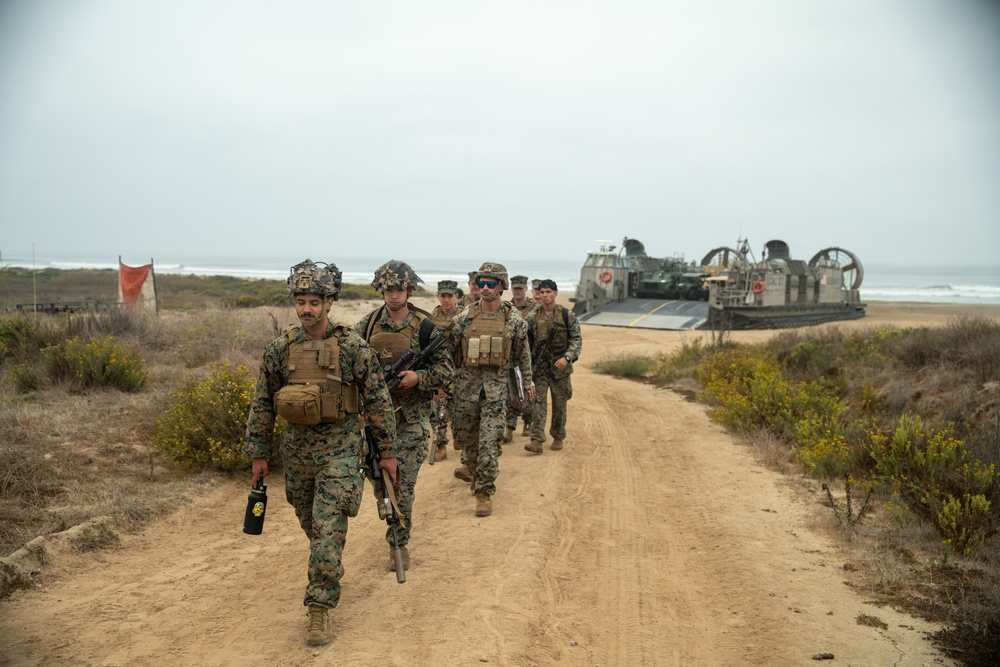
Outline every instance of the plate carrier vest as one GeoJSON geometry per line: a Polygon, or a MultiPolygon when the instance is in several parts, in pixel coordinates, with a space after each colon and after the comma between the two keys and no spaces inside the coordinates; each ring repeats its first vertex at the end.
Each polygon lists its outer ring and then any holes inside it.
{"type": "MultiPolygon", "coordinates": [[[[366,331],[366,340],[375,353],[381,367],[385,371],[402,356],[410,347],[413,332],[419,331],[419,343],[421,350],[428,344],[435,325],[429,314],[411,304],[407,304],[410,312],[413,316],[409,324],[398,332],[375,332],[374,328],[380,319],[385,306],[381,306],[371,314],[366,331]]],[[[396,388],[391,393],[396,394],[409,394],[415,392],[416,386],[405,389],[396,388]]]]}
{"type": "Polygon", "coordinates": [[[510,358],[512,342],[506,335],[506,322],[510,315],[510,305],[505,303],[496,313],[496,318],[485,318],[479,302],[475,302],[469,309],[469,325],[462,339],[462,351],[463,363],[472,366],[496,368],[503,367],[510,358]]]}
{"type": "Polygon", "coordinates": [[[318,385],[320,392],[320,423],[333,423],[342,421],[350,414],[359,413],[359,398],[358,389],[353,377],[341,378],[339,339],[347,334],[348,326],[342,323],[336,325],[332,336],[321,341],[310,339],[303,341],[294,342],[300,325],[290,325],[285,332],[289,345],[288,376],[288,385],[318,385]]]}
{"type": "Polygon", "coordinates": [[[535,340],[546,340],[554,326],[555,330],[552,334],[551,351],[555,357],[563,356],[569,346],[569,321],[567,309],[557,304],[551,320],[544,316],[544,311],[540,310],[535,322],[535,327],[538,335],[532,341],[532,346],[535,340]],[[563,326],[559,327],[557,323],[560,309],[562,313],[563,326]]]}

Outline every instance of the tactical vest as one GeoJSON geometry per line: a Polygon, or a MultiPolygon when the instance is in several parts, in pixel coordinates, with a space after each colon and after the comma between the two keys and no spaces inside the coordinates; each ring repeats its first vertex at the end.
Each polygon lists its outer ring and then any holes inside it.
{"type": "Polygon", "coordinates": [[[341,376],[339,339],[348,333],[344,324],[337,324],[333,336],[320,340],[308,339],[301,341],[295,341],[299,326],[290,324],[285,333],[289,345],[288,384],[276,393],[275,402],[280,415],[290,422],[300,424],[333,423],[342,421],[350,414],[356,414],[359,410],[359,394],[353,376],[345,378],[341,376]]]}
{"type": "Polygon", "coordinates": [[[510,315],[510,306],[504,303],[496,313],[496,317],[490,318],[485,317],[479,302],[472,304],[469,310],[469,324],[462,339],[462,353],[463,363],[470,366],[491,367],[503,367],[510,358],[512,342],[506,335],[506,322],[510,315]]]}
{"type": "MultiPolygon", "coordinates": [[[[427,345],[434,327],[434,322],[426,312],[408,303],[408,308],[412,316],[409,323],[400,330],[395,332],[375,331],[385,306],[378,308],[371,314],[366,331],[366,340],[375,353],[383,370],[387,369],[401,357],[410,347],[413,334],[419,330],[419,344],[421,349],[427,345]]],[[[397,388],[391,393],[398,394],[409,394],[416,390],[416,386],[405,389],[397,388]]]]}
{"type": "Polygon", "coordinates": [[[537,340],[546,340],[551,332],[552,336],[551,343],[551,353],[556,357],[563,355],[569,347],[569,333],[568,310],[557,304],[551,320],[546,316],[544,311],[540,310],[536,320],[537,340]],[[562,311],[562,326],[557,325],[559,311],[562,311]],[[550,331],[554,326],[554,332],[550,331]]]}

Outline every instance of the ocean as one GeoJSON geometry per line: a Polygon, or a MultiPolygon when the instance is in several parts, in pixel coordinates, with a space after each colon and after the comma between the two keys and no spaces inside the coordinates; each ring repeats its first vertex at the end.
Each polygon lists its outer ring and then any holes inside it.
{"type": "MultiPolygon", "coordinates": [[[[1000,266],[948,265],[924,267],[918,271],[913,266],[866,264],[860,292],[863,301],[883,301],[973,304],[1000,304],[1000,266]]],[[[288,276],[289,258],[231,258],[206,256],[195,258],[168,258],[154,260],[154,271],[161,274],[206,275],[222,275],[247,278],[284,279],[288,276]]],[[[524,274],[530,278],[548,278],[555,281],[563,293],[575,292],[584,257],[565,259],[517,261],[506,264],[510,275],[524,274]]],[[[442,258],[414,260],[411,265],[427,286],[433,288],[439,280],[454,279],[464,288],[468,272],[478,267],[482,260],[471,259],[442,258]]],[[[2,266],[66,269],[118,269],[117,258],[54,257],[20,258],[3,257],[2,266]]],[[[362,258],[344,258],[338,263],[345,283],[362,284],[370,282],[374,271],[386,259],[362,258]]],[[[124,264],[137,266],[149,263],[149,257],[122,257],[124,264]]]]}

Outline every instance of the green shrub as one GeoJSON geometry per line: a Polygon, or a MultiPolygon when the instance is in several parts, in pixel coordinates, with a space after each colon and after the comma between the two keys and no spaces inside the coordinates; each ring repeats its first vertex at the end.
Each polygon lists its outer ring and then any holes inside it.
{"type": "Polygon", "coordinates": [[[683,377],[692,375],[699,362],[708,355],[714,353],[715,349],[703,345],[701,339],[697,338],[690,342],[684,341],[681,348],[669,355],[660,358],[650,371],[653,376],[664,380],[671,381],[683,377]]]}
{"type": "Polygon", "coordinates": [[[956,549],[967,549],[976,545],[980,538],[993,533],[999,521],[990,506],[974,499],[978,495],[984,499],[995,491],[997,480],[996,467],[972,459],[962,441],[952,436],[949,428],[926,427],[920,417],[904,415],[892,431],[876,429],[871,432],[869,453],[875,462],[875,476],[878,481],[887,485],[909,510],[932,523],[945,540],[959,545],[956,549]]]}
{"type": "Polygon", "coordinates": [[[225,471],[248,470],[251,460],[240,452],[251,400],[255,387],[255,380],[244,365],[233,367],[228,364],[213,364],[209,376],[201,381],[189,379],[169,396],[167,409],[157,419],[154,426],[153,446],[181,468],[213,468],[225,471]]]}
{"type": "Polygon", "coordinates": [[[991,503],[983,494],[972,495],[964,494],[961,499],[950,496],[944,499],[940,510],[937,514],[935,523],[944,539],[944,543],[948,544],[958,553],[965,555],[971,552],[973,548],[980,546],[995,529],[995,522],[991,513],[991,503]]]}
{"type": "Polygon", "coordinates": [[[797,424],[795,456],[797,462],[801,463],[813,477],[828,479],[846,476],[855,466],[848,443],[847,433],[843,424],[830,413],[822,414],[813,412],[804,416],[797,424]]]}
{"type": "Polygon", "coordinates": [[[17,361],[24,361],[37,358],[38,351],[56,341],[53,333],[45,328],[41,327],[35,319],[20,315],[0,320],[0,362],[10,359],[17,361]]]}
{"type": "Polygon", "coordinates": [[[20,363],[12,366],[11,371],[11,377],[18,392],[22,394],[30,393],[39,389],[41,384],[39,375],[33,364],[29,363],[20,363]]]}
{"type": "Polygon", "coordinates": [[[601,359],[594,365],[594,371],[601,374],[612,375],[618,377],[639,378],[648,376],[655,362],[652,358],[644,355],[620,353],[613,356],[601,359]]]}
{"type": "Polygon", "coordinates": [[[84,342],[78,336],[42,350],[43,363],[46,374],[52,381],[77,381],[82,387],[99,386],[108,386],[131,392],[140,391],[150,377],[145,362],[134,348],[116,343],[111,336],[101,338],[92,338],[84,342]]]}

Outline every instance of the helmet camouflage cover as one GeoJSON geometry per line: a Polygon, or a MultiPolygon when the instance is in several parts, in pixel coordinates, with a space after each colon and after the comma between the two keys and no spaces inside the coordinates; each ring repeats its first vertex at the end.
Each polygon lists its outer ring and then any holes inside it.
{"type": "Polygon", "coordinates": [[[507,270],[504,265],[496,262],[484,262],[477,272],[477,280],[483,278],[494,278],[500,281],[502,289],[506,289],[509,285],[507,270]]]}
{"type": "Polygon", "coordinates": [[[417,284],[423,282],[410,266],[404,262],[396,260],[391,260],[376,269],[371,286],[375,289],[381,291],[391,287],[399,287],[404,289],[415,288],[417,284]]]}
{"type": "Polygon", "coordinates": [[[291,267],[289,276],[287,280],[287,290],[291,295],[306,294],[315,294],[327,297],[336,297],[341,287],[342,272],[333,263],[314,262],[308,258],[302,262],[291,267]]]}

